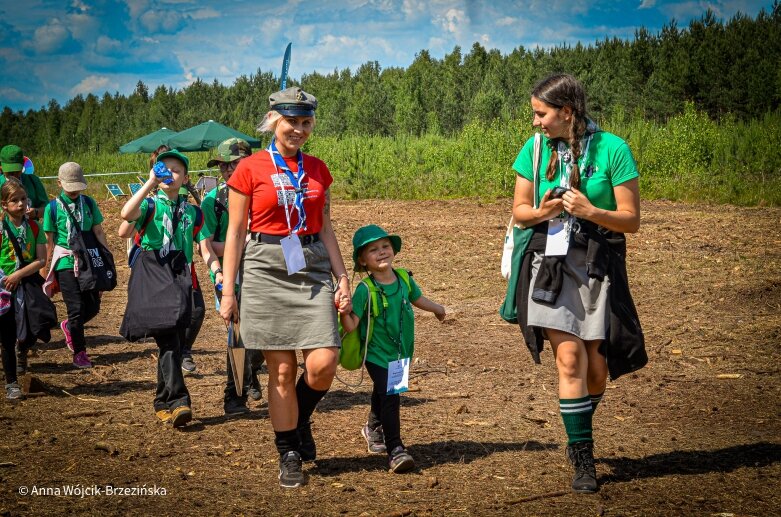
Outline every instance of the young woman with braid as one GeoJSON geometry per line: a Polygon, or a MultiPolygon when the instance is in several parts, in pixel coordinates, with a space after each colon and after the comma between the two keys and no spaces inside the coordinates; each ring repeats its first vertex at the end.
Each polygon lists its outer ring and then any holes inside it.
{"type": "Polygon", "coordinates": [[[623,234],[637,232],[640,222],[638,171],[629,147],[622,139],[601,129],[587,117],[585,92],[579,81],[570,75],[560,74],[545,78],[532,90],[533,125],[543,133],[539,164],[539,181],[534,179],[534,137],[525,143],[512,168],[517,172],[513,213],[518,223],[535,230],[522,259],[517,294],[518,320],[533,359],[539,364],[544,338],[551,343],[558,371],[560,410],[568,439],[566,453],[575,470],[572,487],[576,492],[595,492],[598,487],[593,454],[592,417],[605,390],[608,372],[613,379],[642,367],[647,361],[642,332],[628,287],[625,264],[626,242],[623,234]]]}

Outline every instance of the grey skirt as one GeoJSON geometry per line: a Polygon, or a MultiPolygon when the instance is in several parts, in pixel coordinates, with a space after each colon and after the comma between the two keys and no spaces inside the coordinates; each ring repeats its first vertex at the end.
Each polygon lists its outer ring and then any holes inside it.
{"type": "MultiPolygon", "coordinates": [[[[570,247],[565,258],[562,288],[555,304],[538,303],[530,298],[534,289],[529,289],[527,325],[558,330],[572,334],[583,340],[602,340],[606,337],[609,324],[609,305],[608,292],[610,281],[606,276],[603,281],[588,277],[586,267],[586,249],[570,247]]],[[[544,255],[535,252],[532,264],[531,287],[535,282],[544,255]]]]}
{"type": "Polygon", "coordinates": [[[331,266],[328,253],[322,241],[303,247],[306,268],[292,275],[288,275],[281,245],[262,243],[250,240],[245,247],[241,268],[241,297],[239,305],[241,337],[245,347],[249,349],[272,350],[290,350],[340,346],[336,311],[334,303],[335,285],[332,279],[331,266]]]}

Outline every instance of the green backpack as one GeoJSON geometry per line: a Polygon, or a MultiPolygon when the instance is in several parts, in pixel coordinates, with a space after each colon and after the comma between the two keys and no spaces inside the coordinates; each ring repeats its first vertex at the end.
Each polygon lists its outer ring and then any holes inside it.
{"type": "MultiPolygon", "coordinates": [[[[368,344],[371,340],[373,331],[373,321],[380,313],[380,304],[379,299],[381,295],[383,305],[387,307],[387,300],[378,288],[371,276],[368,276],[361,281],[368,289],[367,305],[363,316],[367,318],[365,342],[361,343],[360,334],[360,324],[352,332],[344,333],[340,323],[341,346],[339,356],[339,363],[345,370],[357,370],[363,366],[367,354],[368,344]]],[[[393,270],[407,287],[407,293],[411,292],[410,273],[406,270],[398,268],[393,270]]]]}

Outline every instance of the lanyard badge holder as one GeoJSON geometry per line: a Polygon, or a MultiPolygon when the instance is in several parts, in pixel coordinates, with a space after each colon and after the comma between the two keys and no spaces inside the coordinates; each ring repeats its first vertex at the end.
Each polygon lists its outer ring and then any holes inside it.
{"type": "Polygon", "coordinates": [[[299,149],[298,154],[298,175],[293,174],[284,162],[276,147],[273,139],[267,150],[277,171],[283,170],[295,190],[295,196],[293,206],[288,210],[288,192],[281,181],[279,186],[283,203],[289,235],[280,240],[288,274],[293,275],[306,267],[302,246],[297,231],[306,228],[305,223],[306,218],[303,203],[303,189],[300,182],[305,176],[303,165],[303,155],[299,149]],[[291,224],[290,213],[294,207],[297,211],[300,219],[294,229],[291,224]]]}

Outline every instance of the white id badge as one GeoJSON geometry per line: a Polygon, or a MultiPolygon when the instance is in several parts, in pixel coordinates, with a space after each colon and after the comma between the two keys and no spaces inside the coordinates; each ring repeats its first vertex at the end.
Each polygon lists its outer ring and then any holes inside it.
{"type": "Polygon", "coordinates": [[[548,227],[545,256],[563,256],[567,254],[569,242],[569,228],[568,219],[558,217],[548,221],[548,227]]]}
{"type": "Polygon", "coordinates": [[[399,360],[389,362],[388,367],[388,378],[386,392],[387,395],[399,394],[408,391],[409,376],[410,358],[404,358],[399,360]]]}
{"type": "Polygon", "coordinates": [[[288,274],[292,275],[305,268],[306,264],[300,240],[298,235],[293,234],[285,237],[280,241],[285,259],[288,274]]]}

